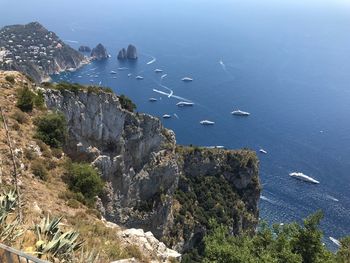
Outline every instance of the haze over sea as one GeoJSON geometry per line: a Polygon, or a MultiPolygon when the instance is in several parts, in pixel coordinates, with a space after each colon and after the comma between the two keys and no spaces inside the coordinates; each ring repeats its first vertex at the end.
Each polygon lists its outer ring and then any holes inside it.
{"type": "Polygon", "coordinates": [[[55,81],[67,81],[99,84],[112,87],[118,94],[127,94],[137,105],[139,111],[161,117],[165,113],[173,116],[169,119],[162,119],[165,126],[175,131],[178,143],[205,146],[222,145],[228,148],[246,147],[258,151],[262,148],[269,152],[265,155],[258,153],[260,160],[260,173],[263,186],[260,217],[271,222],[287,222],[300,219],[319,209],[323,209],[325,216],[322,225],[326,237],[332,236],[338,238],[350,234],[350,3],[345,0],[275,0],[223,0],[219,1],[179,0],[86,1],[0,0],[1,9],[10,12],[0,17],[0,26],[37,21],[56,33],[71,46],[104,44],[112,57],[105,61],[93,63],[73,73],[66,73],[54,77],[55,81]],[[137,62],[117,62],[117,51],[130,43],[137,47],[140,56],[137,62]],[[153,89],[169,92],[164,86],[172,90],[174,94],[194,102],[194,107],[180,108],[176,106],[178,99],[155,93],[153,89]],[[320,181],[320,185],[313,185],[293,179],[287,174],[298,170],[320,181]],[[230,112],[237,108],[252,113],[248,118],[232,116],[230,112]],[[216,121],[214,126],[202,126],[198,122],[205,119],[216,121]],[[180,80],[188,75],[195,80],[187,84],[180,80]],[[165,71],[159,75],[153,71],[159,67],[165,71]],[[159,100],[153,104],[147,100],[153,96],[159,100]],[[135,80],[136,75],[144,76],[144,80],[135,80]],[[128,67],[126,71],[118,71],[119,67],[128,67]],[[161,81],[161,74],[168,75],[161,81]],[[109,73],[117,70],[116,76],[109,73]],[[155,62],[147,65],[155,57],[155,62]]]}

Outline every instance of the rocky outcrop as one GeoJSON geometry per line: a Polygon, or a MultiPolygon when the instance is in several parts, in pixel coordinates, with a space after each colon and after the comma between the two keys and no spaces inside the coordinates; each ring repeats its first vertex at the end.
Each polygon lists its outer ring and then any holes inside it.
{"type": "Polygon", "coordinates": [[[130,59],[137,59],[138,57],[136,47],[130,44],[127,49],[127,58],[130,59]]]}
{"type": "Polygon", "coordinates": [[[119,52],[117,57],[119,60],[123,60],[127,58],[127,53],[125,49],[126,48],[122,48],[119,52]]]}
{"type": "Polygon", "coordinates": [[[96,60],[100,60],[108,58],[109,56],[105,47],[100,43],[96,46],[96,47],[92,49],[91,54],[92,59],[96,60]]]}
{"type": "Polygon", "coordinates": [[[82,46],[84,45],[80,46],[78,50],[81,52],[91,52],[91,48],[88,46],[82,46]]]}
{"type": "Polygon", "coordinates": [[[233,233],[244,231],[254,231],[258,217],[258,200],[260,192],[258,173],[258,163],[255,153],[247,150],[234,151],[176,146],[174,133],[164,128],[159,119],[146,114],[133,113],[123,109],[118,97],[114,94],[102,92],[89,92],[85,91],[73,92],[66,90],[61,91],[48,89],[44,93],[48,107],[63,112],[67,119],[69,130],[69,140],[66,151],[73,159],[88,161],[99,168],[106,183],[105,192],[97,203],[98,208],[107,220],[129,227],[140,228],[152,232],[154,236],[179,251],[188,251],[202,242],[210,217],[217,217],[218,221],[229,225],[233,233]]]}
{"type": "Polygon", "coordinates": [[[22,72],[32,77],[37,82],[46,81],[50,79],[50,75],[55,74],[70,69],[72,70],[80,67],[88,62],[88,59],[58,38],[58,36],[53,32],[49,31],[36,21],[25,25],[18,25],[6,26],[0,29],[0,69],[7,70],[14,70],[22,72]]]}

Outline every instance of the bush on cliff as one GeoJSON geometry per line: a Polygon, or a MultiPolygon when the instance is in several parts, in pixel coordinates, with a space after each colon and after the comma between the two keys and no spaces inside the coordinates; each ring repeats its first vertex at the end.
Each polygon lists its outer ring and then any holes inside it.
{"type": "Polygon", "coordinates": [[[33,110],[35,98],[35,93],[31,91],[28,87],[24,87],[18,91],[18,98],[16,106],[24,112],[29,112],[33,110]]]}
{"type": "Polygon", "coordinates": [[[349,262],[350,250],[349,252],[350,238],[342,240],[342,246],[336,255],[331,252],[323,245],[322,240],[323,235],[319,227],[323,214],[319,211],[305,219],[302,226],[294,223],[283,225],[275,225],[271,227],[264,224],[260,227],[256,235],[252,236],[244,234],[237,236],[232,236],[227,226],[217,224],[214,220],[211,221],[212,229],[208,235],[204,238],[205,247],[204,262],[239,263],[261,262],[266,263],[274,262],[279,263],[333,263],[337,262],[342,263],[349,262]]]}
{"type": "Polygon", "coordinates": [[[66,180],[68,184],[70,190],[76,193],[81,194],[84,196],[87,205],[92,204],[94,197],[100,195],[103,189],[104,183],[99,175],[97,170],[88,164],[84,163],[68,163],[67,166],[66,180]]]}
{"type": "Polygon", "coordinates": [[[35,137],[41,140],[51,147],[58,148],[62,147],[66,139],[67,135],[67,126],[65,118],[63,114],[59,113],[49,113],[42,117],[35,120],[35,124],[37,125],[37,131],[35,137]]]}
{"type": "Polygon", "coordinates": [[[121,96],[118,96],[122,108],[131,112],[132,112],[136,109],[136,105],[131,101],[131,99],[124,95],[119,95],[121,96]]]}

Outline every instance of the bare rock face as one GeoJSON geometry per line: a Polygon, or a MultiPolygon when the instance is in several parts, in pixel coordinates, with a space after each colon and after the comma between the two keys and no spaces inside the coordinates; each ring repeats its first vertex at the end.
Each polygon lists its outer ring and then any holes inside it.
{"type": "Polygon", "coordinates": [[[179,175],[178,165],[176,161],[175,148],[175,137],[172,131],[165,129],[157,118],[144,114],[136,114],[122,109],[117,95],[102,92],[98,94],[85,92],[74,93],[69,91],[46,90],[45,95],[48,108],[56,108],[65,114],[69,128],[69,138],[67,153],[75,159],[88,161],[100,169],[103,177],[107,183],[106,192],[102,199],[102,209],[106,219],[129,227],[138,227],[151,231],[158,237],[162,236],[164,228],[168,221],[169,211],[171,204],[171,197],[176,188],[179,175]]]}
{"type": "Polygon", "coordinates": [[[92,49],[91,54],[92,59],[99,60],[105,59],[109,57],[109,56],[105,47],[100,43],[96,46],[96,47],[92,49]]]}
{"type": "Polygon", "coordinates": [[[123,60],[127,58],[127,53],[125,49],[126,48],[122,48],[119,52],[117,57],[119,60],[123,60]]]}
{"type": "Polygon", "coordinates": [[[130,59],[136,59],[138,58],[137,53],[136,47],[130,44],[127,49],[127,58],[130,59]]]}
{"type": "Polygon", "coordinates": [[[82,46],[84,45],[80,46],[78,50],[81,52],[91,52],[91,48],[88,46],[82,46]]]}

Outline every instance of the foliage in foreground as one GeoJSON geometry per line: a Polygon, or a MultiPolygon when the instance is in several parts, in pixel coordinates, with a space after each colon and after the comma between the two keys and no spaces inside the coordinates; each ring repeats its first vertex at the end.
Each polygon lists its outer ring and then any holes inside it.
{"type": "Polygon", "coordinates": [[[45,104],[43,92],[39,91],[35,94],[29,87],[25,87],[23,88],[18,90],[18,95],[17,93],[18,98],[16,106],[24,112],[31,112],[35,106],[40,109],[42,109],[43,108],[45,104]]]}
{"type": "Polygon", "coordinates": [[[37,131],[35,137],[41,140],[51,147],[58,148],[62,147],[64,145],[67,135],[67,125],[65,117],[62,113],[49,113],[34,121],[37,126],[37,131]]]}
{"type": "Polygon", "coordinates": [[[236,236],[230,235],[229,230],[226,226],[220,225],[211,220],[212,229],[211,233],[205,237],[205,252],[203,262],[207,263],[211,262],[224,263],[257,263],[255,262],[269,263],[346,263],[350,262],[350,238],[346,238],[341,241],[342,246],[336,254],[331,253],[323,244],[322,241],[323,234],[319,227],[320,222],[323,217],[323,213],[319,211],[304,220],[303,226],[294,223],[283,225],[275,225],[271,228],[266,225],[261,226],[258,232],[253,236],[244,235],[236,236]]]}

